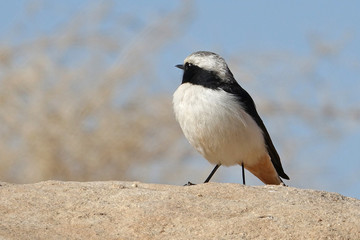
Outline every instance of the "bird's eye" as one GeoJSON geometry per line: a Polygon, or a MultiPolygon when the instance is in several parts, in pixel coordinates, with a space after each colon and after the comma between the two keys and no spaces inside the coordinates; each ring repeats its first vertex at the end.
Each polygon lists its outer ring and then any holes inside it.
{"type": "Polygon", "coordinates": [[[192,64],[191,63],[187,63],[186,62],[185,67],[186,70],[192,66],[192,64]]]}

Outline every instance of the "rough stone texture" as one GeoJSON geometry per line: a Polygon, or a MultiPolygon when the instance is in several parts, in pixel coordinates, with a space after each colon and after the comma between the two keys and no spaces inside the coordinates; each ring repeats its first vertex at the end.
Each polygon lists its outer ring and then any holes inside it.
{"type": "Polygon", "coordinates": [[[360,239],[360,200],[350,198],[334,193],[277,186],[267,186],[255,187],[232,184],[209,183],[188,187],[125,182],[68,182],[48,181],[35,184],[19,185],[0,183],[0,239],[360,239]]]}

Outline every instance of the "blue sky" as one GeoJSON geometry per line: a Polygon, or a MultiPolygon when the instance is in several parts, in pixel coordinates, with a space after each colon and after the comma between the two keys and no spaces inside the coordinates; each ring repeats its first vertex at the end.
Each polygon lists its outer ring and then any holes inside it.
{"type": "MultiPolygon", "coordinates": [[[[241,69],[255,75],[253,82],[238,80],[253,96],[256,101],[260,95],[280,102],[279,92],[285,95],[284,101],[292,97],[315,113],[323,102],[337,106],[341,109],[359,108],[360,97],[358,93],[360,85],[360,28],[359,1],[212,1],[200,0],[194,2],[193,10],[189,22],[178,36],[154,57],[159,78],[159,87],[171,95],[180,82],[181,73],[172,66],[181,62],[189,53],[199,50],[209,50],[217,52],[226,58],[240,58],[241,69]],[[326,44],[341,45],[340,50],[333,56],[326,56],[320,59],[316,58],[312,41],[320,41],[326,44]],[[310,61],[315,61],[309,75],[304,74],[301,69],[310,61]],[[262,63],[263,59],[270,56],[270,62],[262,63]]],[[[275,139],[302,142],[302,147],[287,173],[292,179],[289,185],[307,188],[313,188],[339,192],[345,195],[360,198],[360,172],[360,134],[359,119],[351,121],[344,110],[344,116],[334,119],[319,118],[326,125],[333,126],[334,131],[341,131],[341,137],[335,140],[329,138],[326,133],[312,128],[295,116],[285,117],[279,115],[264,117],[265,122],[275,139]]],[[[46,9],[32,16],[32,21],[24,24],[28,28],[19,35],[14,34],[14,28],[19,20],[24,19],[26,1],[1,1],[0,6],[0,32],[2,43],[13,44],[55,31],[57,26],[73,15],[82,14],[87,7],[101,2],[80,0],[74,1],[36,1],[46,9]]],[[[114,5],[111,13],[119,15],[132,14],[139,18],[139,29],[150,19],[158,18],[180,6],[182,2],[161,0],[143,1],[118,1],[114,5]]],[[[220,181],[240,182],[239,168],[228,168],[220,173],[220,181]]],[[[206,161],[197,156],[197,164],[202,168],[211,168],[206,161]]],[[[251,179],[250,183],[258,184],[255,179],[251,179]]]]}

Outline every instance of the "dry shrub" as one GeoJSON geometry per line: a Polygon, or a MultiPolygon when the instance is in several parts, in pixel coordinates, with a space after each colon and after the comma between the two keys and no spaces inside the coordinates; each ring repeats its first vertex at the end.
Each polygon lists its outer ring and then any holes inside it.
{"type": "Polygon", "coordinates": [[[148,79],[156,79],[152,63],[154,54],[181,32],[181,28],[186,25],[191,8],[186,0],[181,7],[133,31],[131,37],[121,29],[129,29],[129,25],[138,19],[133,16],[123,17],[113,20],[116,24],[112,25],[106,30],[99,28],[109,16],[111,5],[103,3],[88,9],[85,13],[75,16],[61,26],[52,34],[40,36],[30,41],[16,44],[1,45],[0,50],[1,87],[0,92],[0,156],[0,179],[4,181],[19,182],[32,182],[47,179],[84,180],[128,179],[127,169],[134,165],[170,157],[179,159],[183,154],[171,155],[171,149],[182,135],[174,121],[171,105],[171,98],[165,94],[154,93],[149,90],[154,83],[148,79]],[[148,82],[138,81],[145,78],[148,82]]]}

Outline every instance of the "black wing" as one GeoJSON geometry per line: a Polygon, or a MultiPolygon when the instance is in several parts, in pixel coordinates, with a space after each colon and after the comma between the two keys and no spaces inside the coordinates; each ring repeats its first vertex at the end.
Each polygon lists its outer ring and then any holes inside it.
{"type": "Polygon", "coordinates": [[[225,91],[234,94],[242,105],[247,113],[254,119],[257,124],[261,129],[263,133],[264,138],[267,150],[270,156],[272,162],[279,176],[285,179],[289,180],[289,177],[285,173],[282,166],[279,156],[275,148],[268,132],[265,126],[256,109],[255,103],[251,97],[235,80],[229,84],[223,85],[219,87],[225,91]]]}

